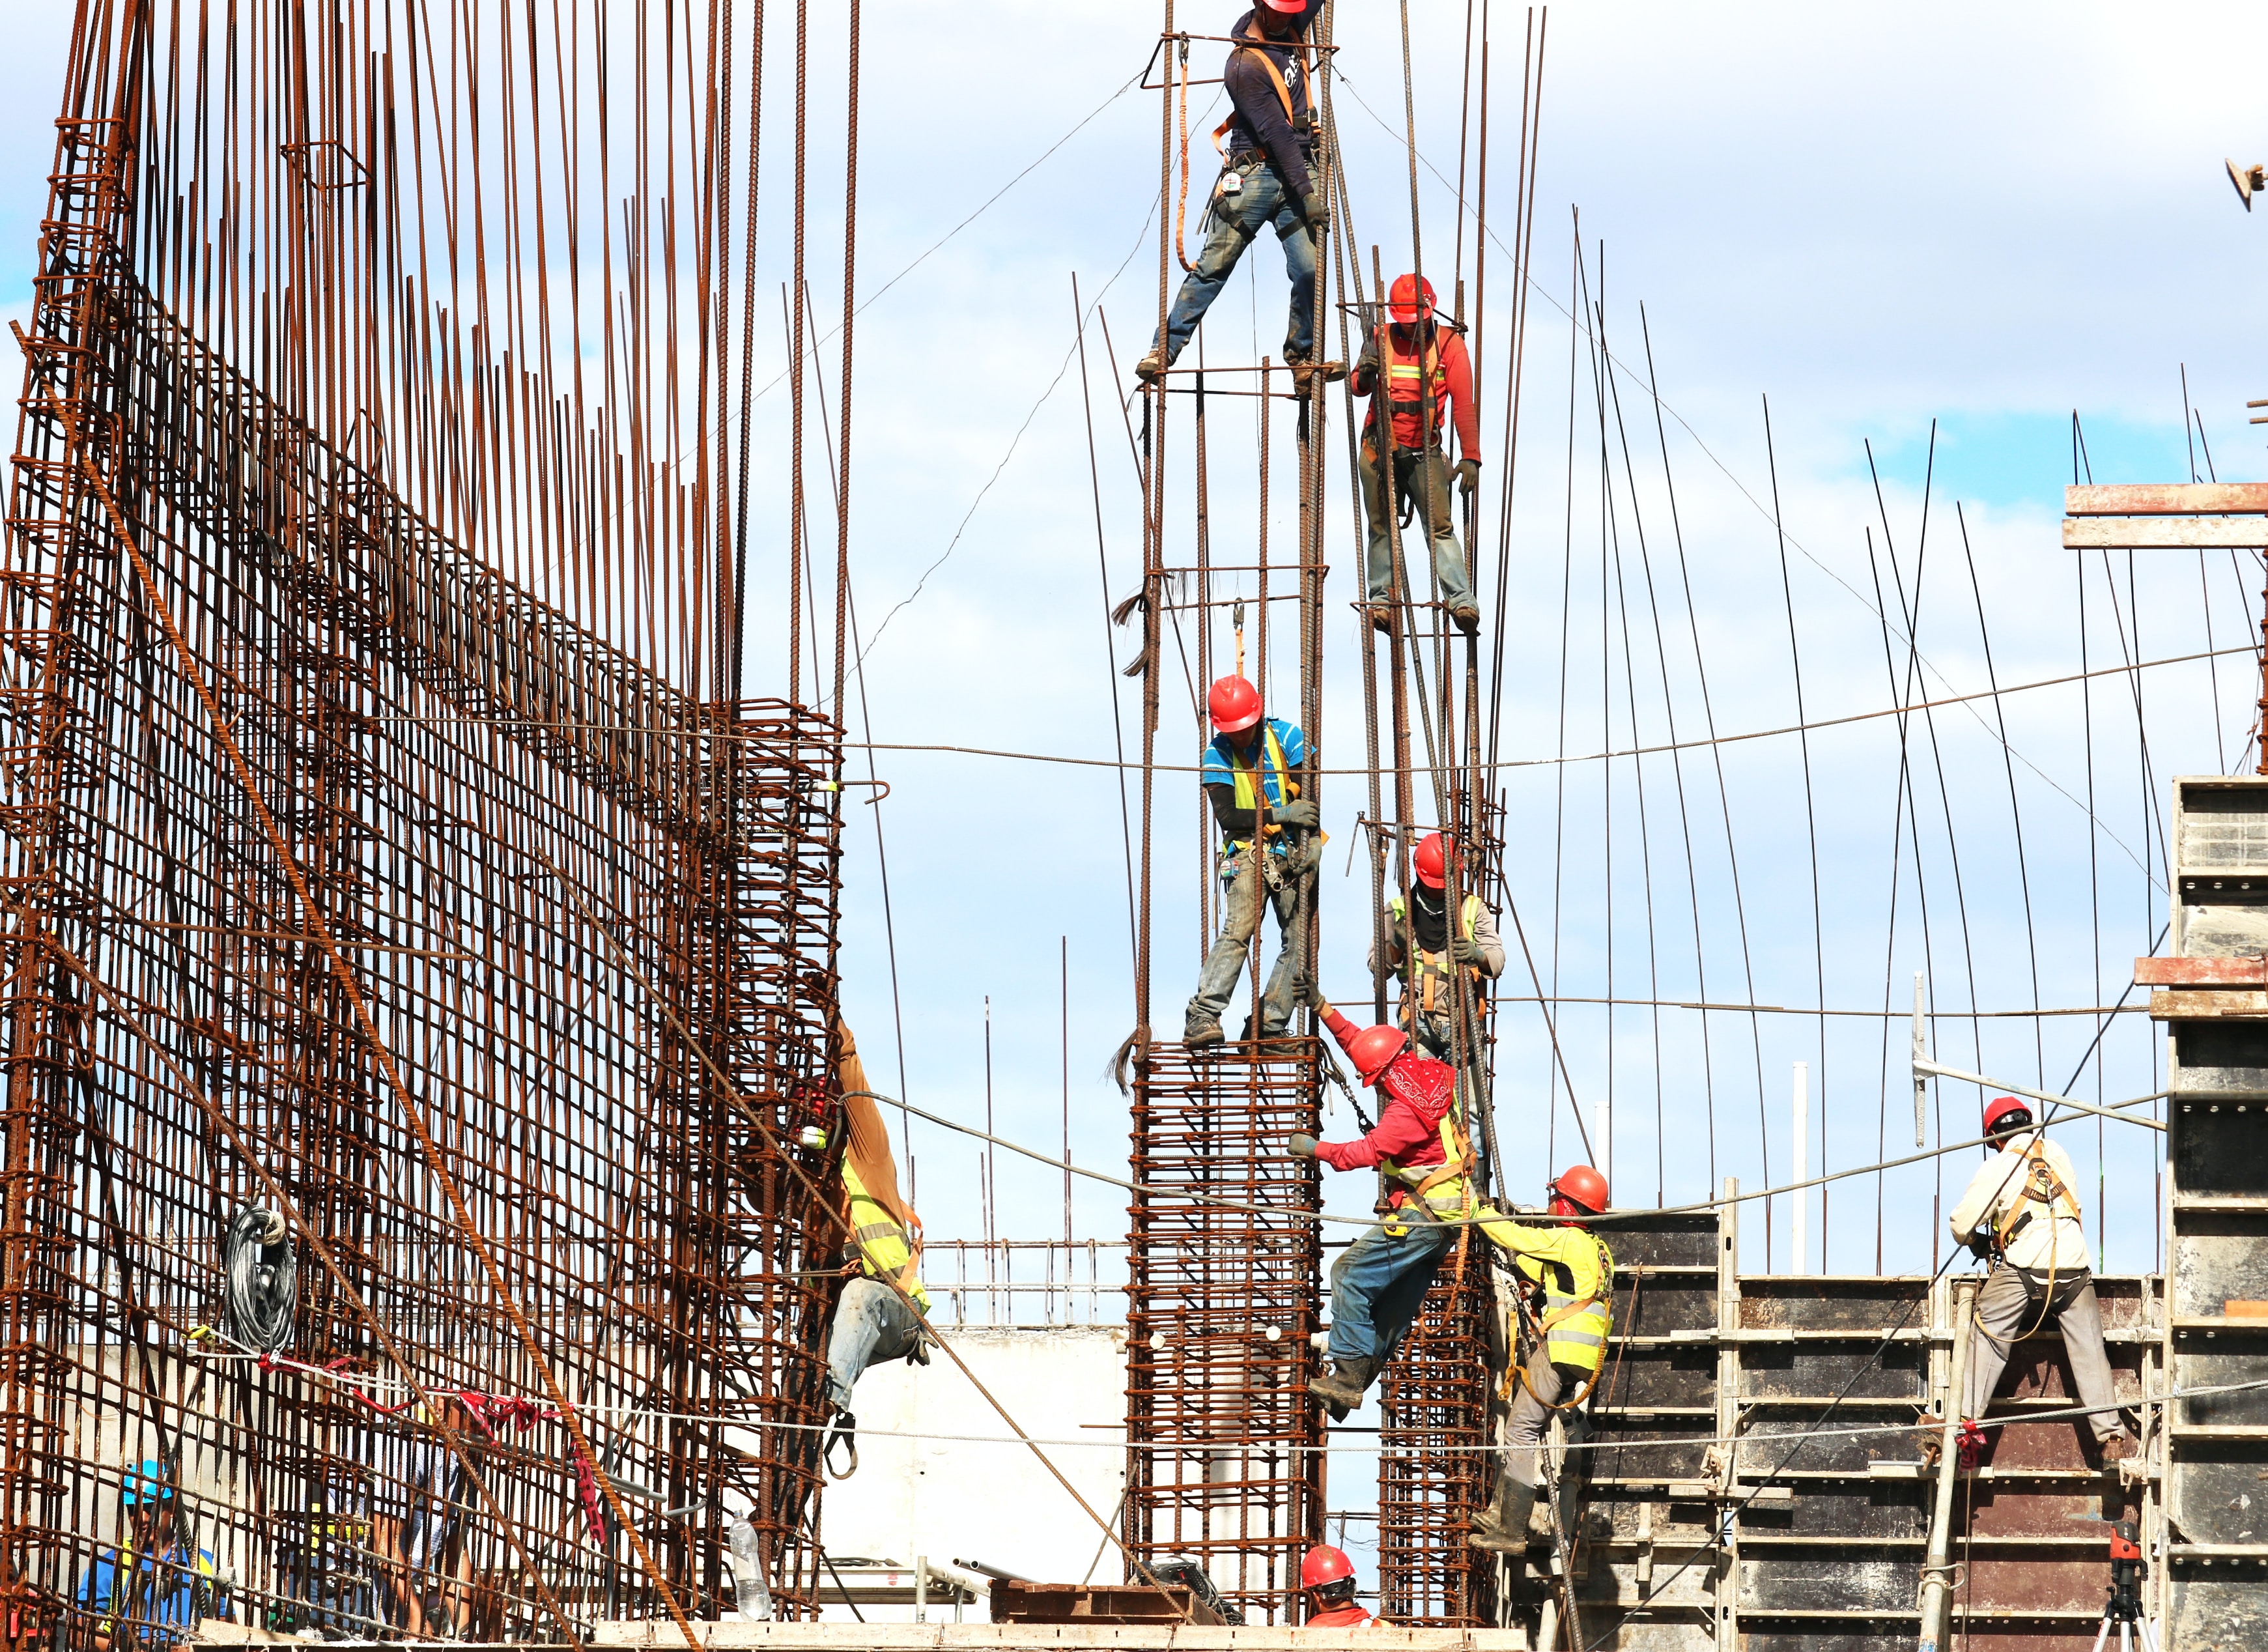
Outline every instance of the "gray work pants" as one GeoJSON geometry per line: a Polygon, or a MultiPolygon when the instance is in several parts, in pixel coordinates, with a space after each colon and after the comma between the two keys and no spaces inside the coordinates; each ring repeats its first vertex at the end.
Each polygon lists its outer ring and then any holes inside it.
{"type": "Polygon", "coordinates": [[[831,1327],[828,1354],[828,1394],[837,1411],[849,1411],[855,1385],[869,1365],[909,1357],[919,1349],[922,1324],[907,1302],[886,1283],[864,1276],[851,1279],[843,1288],[831,1327]]]}
{"type": "MultiPolygon", "coordinates": [[[[2117,1402],[2091,1272],[2087,1268],[2056,1272],[2053,1302],[2043,1318],[2048,1274],[2019,1269],[2002,1262],[1994,1266],[1977,1295],[1962,1415],[1971,1420],[1981,1416],[1989,1405],[2020,1333],[2037,1324],[2059,1328],[2080,1405],[2110,1407],[2117,1402]]],[[[2102,1409],[2086,1419],[2098,1441],[2107,1440],[2124,1430],[2118,1412],[2102,1409]]]]}
{"type": "MultiPolygon", "coordinates": [[[[1430,527],[1435,571],[1441,601],[1452,610],[1473,602],[1471,579],[1455,534],[1449,482],[1451,468],[1443,449],[1436,445],[1421,453],[1401,447],[1393,453],[1394,481],[1390,487],[1386,477],[1386,461],[1373,434],[1366,435],[1361,448],[1360,481],[1368,531],[1366,561],[1367,598],[1373,603],[1395,601],[1395,548],[1400,536],[1399,507],[1404,498],[1415,501],[1412,525],[1421,535],[1430,527]]],[[[1422,603],[1430,599],[1422,581],[1414,575],[1409,579],[1411,601],[1422,603]]]]}
{"type": "MultiPolygon", "coordinates": [[[[1526,1383],[1515,1379],[1508,1424],[1505,1473],[1521,1486],[1535,1486],[1541,1483],[1540,1446],[1546,1437],[1555,1405],[1587,1385],[1591,1373],[1575,1366],[1553,1363],[1541,1345],[1531,1352],[1526,1368],[1526,1383]]],[[[1587,1414],[1580,1406],[1559,1412],[1569,1443],[1578,1442],[1588,1435],[1587,1414]]]]}
{"type": "Polygon", "coordinates": [[[1203,965],[1197,989],[1185,1013],[1189,1029],[1219,1021],[1243,974],[1248,948],[1259,930],[1263,904],[1273,908],[1280,932],[1279,951],[1262,996],[1260,1036],[1272,1037],[1283,1035],[1298,1004],[1298,974],[1304,956],[1307,917],[1300,893],[1307,859],[1304,846],[1274,859],[1279,879],[1273,888],[1248,853],[1238,857],[1235,874],[1223,890],[1221,933],[1203,965]]]}

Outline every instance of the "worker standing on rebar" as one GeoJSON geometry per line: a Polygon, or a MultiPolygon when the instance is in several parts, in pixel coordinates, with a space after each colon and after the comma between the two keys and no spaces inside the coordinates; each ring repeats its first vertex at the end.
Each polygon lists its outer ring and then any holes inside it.
{"type": "Polygon", "coordinates": [[[1322,0],[1260,0],[1229,31],[1235,41],[1222,74],[1234,114],[1215,138],[1226,137],[1226,163],[1211,198],[1211,230],[1204,247],[1185,278],[1167,320],[1165,334],[1136,366],[1138,377],[1152,382],[1174,363],[1261,227],[1272,224],[1284,250],[1292,293],[1283,358],[1304,386],[1316,354],[1314,304],[1318,239],[1328,227],[1328,208],[1318,168],[1319,133],[1310,102],[1312,70],[1306,39],[1311,25],[1323,9],[1322,0]]]}
{"type": "Polygon", "coordinates": [[[1469,501],[1476,490],[1480,468],[1478,417],[1473,399],[1470,358],[1459,331],[1437,325],[1433,286],[1411,273],[1393,281],[1387,306],[1390,325],[1372,335],[1355,366],[1351,382],[1355,394],[1371,398],[1360,448],[1359,468],[1367,527],[1366,580],[1369,618],[1376,630],[1388,631],[1400,599],[1396,571],[1398,521],[1406,507],[1430,535],[1441,601],[1453,619],[1468,636],[1476,632],[1480,616],[1466,559],[1454,531],[1448,486],[1450,469],[1442,438],[1445,417],[1454,423],[1461,458],[1454,469],[1461,495],[1469,501]],[[1392,475],[1388,476],[1387,441],[1377,425],[1382,350],[1385,400],[1392,422],[1392,475]]]}
{"type": "Polygon", "coordinates": [[[1454,975],[1460,968],[1467,972],[1476,1010],[1486,1004],[1481,983],[1499,977],[1506,958],[1492,912],[1479,896],[1468,891],[1462,896],[1454,928],[1446,905],[1447,845],[1442,834],[1434,831],[1420,841],[1411,858],[1412,882],[1408,903],[1399,893],[1388,900],[1380,940],[1374,941],[1366,966],[1375,974],[1382,963],[1403,981],[1399,1019],[1418,1051],[1440,1059],[1453,1059],[1454,975]]]}
{"type": "Polygon", "coordinates": [[[2119,1413],[2096,1300],[2072,1162],[2063,1148],[2034,1128],[2030,1105],[2007,1095],[1987,1103],[1983,1129],[1994,1153],[1977,1172],[1948,1219],[1954,1238],[1991,1258],[1991,1270],[1976,1299],[1974,1333],[1967,1368],[1962,1417],[1972,1421],[1987,1408],[2016,1340],[2056,1324],[2082,1405],[2094,1408],[2087,1419],[2106,1464],[2134,1455],[2138,1443],[2119,1413]]]}
{"type": "MultiPolygon", "coordinates": [[[[1546,1227],[1498,1219],[1483,1227],[1489,1238],[1509,1252],[1525,1298],[1516,1305],[1526,1353],[1515,1353],[1516,1380],[1504,1458],[1491,1501],[1469,1531],[1469,1542],[1484,1551],[1521,1552],[1528,1547],[1529,1523],[1542,1476],[1541,1448],[1552,1417],[1557,1415],[1571,1442],[1587,1433],[1583,1408],[1600,1370],[1610,1330],[1614,1261],[1608,1245],[1583,1225],[1607,1209],[1610,1195],[1605,1176],[1590,1165],[1575,1165],[1548,1184],[1548,1213],[1558,1222],[1546,1227]]],[[[1560,1485],[1560,1529],[1572,1538],[1572,1484],[1564,1476],[1560,1485]]]]}
{"type": "Polygon", "coordinates": [[[1282,1038],[1300,996],[1299,982],[1308,915],[1307,889],[1320,845],[1318,804],[1299,795],[1308,756],[1304,736],[1295,724],[1263,716],[1260,690],[1248,678],[1234,675],[1218,679],[1208,693],[1208,713],[1215,733],[1204,752],[1199,778],[1223,835],[1218,870],[1223,881],[1221,931],[1203,966],[1197,991],[1186,1008],[1184,1044],[1199,1048],[1224,1042],[1220,1019],[1244,970],[1248,946],[1259,930],[1263,906],[1273,906],[1280,931],[1279,952],[1261,998],[1261,1039],[1282,1038]]]}
{"type": "Polygon", "coordinates": [[[828,1449],[838,1437],[848,1444],[855,1468],[855,1417],[850,1411],[854,1387],[870,1365],[901,1359],[925,1366],[929,1361],[925,1317],[930,1302],[918,1272],[922,1242],[919,1218],[900,1193],[887,1128],[872,1094],[850,1030],[837,1020],[837,1071],[847,1138],[841,1163],[842,1206],[850,1237],[844,1250],[843,1272],[849,1275],[837,1304],[828,1341],[827,1392],[836,1416],[828,1449]]]}
{"type": "Polygon", "coordinates": [[[1338,1547],[1319,1544],[1307,1550],[1301,1565],[1301,1586],[1308,1597],[1309,1607],[1302,1628],[1349,1628],[1373,1622],[1373,1615],[1356,1602],[1357,1580],[1350,1558],[1338,1547]]]}
{"type": "Polygon", "coordinates": [[[1320,1142],[1304,1132],[1292,1135],[1288,1149],[1293,1156],[1315,1158],[1340,1171],[1377,1168],[1391,1183],[1389,1214],[1351,1243],[1333,1265],[1328,1371],[1309,1380],[1309,1391],[1330,1405],[1336,1420],[1354,1410],[1418,1311],[1441,1258],[1453,1247],[1460,1229],[1443,1220],[1476,1215],[1481,1209],[1472,1175],[1476,1163],[1464,1129],[1459,1087],[1449,1066],[1411,1051],[1403,1029],[1384,1024],[1358,1029],[1331,1006],[1317,1000],[1316,1012],[1356,1066],[1359,1080],[1387,1098],[1376,1126],[1351,1142],[1320,1142]]]}

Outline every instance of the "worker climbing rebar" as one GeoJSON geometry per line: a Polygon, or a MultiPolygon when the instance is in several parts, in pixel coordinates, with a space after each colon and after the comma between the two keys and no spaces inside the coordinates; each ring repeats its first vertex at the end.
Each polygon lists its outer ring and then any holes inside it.
{"type": "Polygon", "coordinates": [[[850,1030],[838,1019],[836,1062],[847,1138],[840,1167],[842,1206],[849,1235],[842,1264],[848,1277],[834,1314],[828,1347],[827,1397],[836,1414],[827,1445],[831,1460],[838,1440],[849,1452],[843,1477],[856,1471],[856,1419],[850,1405],[856,1384],[870,1365],[900,1359],[928,1365],[928,1334],[921,1318],[930,1302],[918,1273],[922,1244],[920,1219],[900,1193],[887,1132],[873,1098],[850,1030]]]}
{"type": "Polygon", "coordinates": [[[1307,42],[1308,29],[1323,11],[1323,0],[1260,0],[1229,31],[1234,41],[1222,75],[1234,112],[1214,137],[1226,143],[1225,165],[1210,198],[1211,234],[1179,291],[1164,330],[1136,367],[1139,378],[1152,382],[1175,360],[1262,226],[1272,224],[1283,247],[1292,291],[1283,357],[1304,382],[1315,358],[1314,297],[1318,239],[1328,230],[1329,208],[1319,169],[1320,132],[1309,98],[1313,70],[1307,42]]]}
{"type": "Polygon", "coordinates": [[[1412,881],[1408,902],[1398,893],[1389,899],[1366,966],[1374,974],[1381,965],[1399,976],[1403,987],[1398,1019],[1417,1050],[1437,1059],[1454,1062],[1455,970],[1466,970],[1476,1006],[1485,1005],[1481,982],[1499,976],[1506,958],[1492,912],[1478,896],[1468,892],[1461,897],[1454,927],[1447,907],[1447,844],[1439,831],[1422,838],[1411,858],[1412,881]]]}
{"type": "Polygon", "coordinates": [[[1321,848],[1318,804],[1300,795],[1307,755],[1302,731],[1287,720],[1263,717],[1261,692],[1248,679],[1233,675],[1216,681],[1208,695],[1208,715],[1215,734],[1204,752],[1199,778],[1223,834],[1218,869],[1224,881],[1221,932],[1204,962],[1197,990],[1187,1008],[1183,1042],[1195,1048],[1224,1042],[1220,1020],[1245,965],[1248,947],[1258,933],[1263,907],[1273,907],[1281,933],[1278,956],[1262,996],[1260,1038],[1282,1038],[1299,1000],[1299,977],[1309,909],[1305,892],[1321,848]]]}
{"type": "Polygon", "coordinates": [[[1477,408],[1473,402],[1470,358],[1459,331],[1438,323],[1433,286],[1412,273],[1396,277],[1386,301],[1388,323],[1373,333],[1355,366],[1351,384],[1356,395],[1370,398],[1358,461],[1367,527],[1366,594],[1370,623],[1382,631],[1389,626],[1397,601],[1396,550],[1400,522],[1413,513],[1430,535],[1440,600],[1453,619],[1468,636],[1476,632],[1480,616],[1469,566],[1454,530],[1449,496],[1450,468],[1442,434],[1445,410],[1456,431],[1460,459],[1454,468],[1458,489],[1468,500],[1476,490],[1481,463],[1477,408]],[[1381,370],[1391,436],[1378,428],[1381,370]]]}
{"type": "MultiPolygon", "coordinates": [[[[1542,1446],[1550,1421],[1557,1414],[1571,1441],[1587,1433],[1583,1409],[1600,1370],[1610,1330],[1614,1261],[1608,1245],[1582,1224],[1606,1210],[1610,1195],[1606,1177],[1590,1165],[1575,1165],[1548,1184],[1549,1213],[1558,1225],[1537,1226],[1505,1220],[1488,1223],[1484,1231],[1508,1252],[1519,1277],[1518,1319],[1522,1331],[1514,1354],[1513,1392],[1504,1457],[1489,1505],[1473,1523],[1468,1540],[1476,1547],[1490,1552],[1522,1552],[1528,1545],[1530,1518],[1543,1476],[1542,1446]]],[[[1572,1487],[1563,1475],[1558,1487],[1557,1530],[1572,1538],[1572,1487]]]]}

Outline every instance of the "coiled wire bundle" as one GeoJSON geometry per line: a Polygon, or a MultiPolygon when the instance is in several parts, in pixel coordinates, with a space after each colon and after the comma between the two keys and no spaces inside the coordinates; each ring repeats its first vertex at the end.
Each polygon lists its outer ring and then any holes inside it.
{"type": "Polygon", "coordinates": [[[241,1346],[268,1353],[282,1353],[291,1344],[297,1299],[296,1256],[283,1213],[257,1205],[241,1206],[231,1221],[222,1246],[227,1316],[232,1336],[241,1346]]]}

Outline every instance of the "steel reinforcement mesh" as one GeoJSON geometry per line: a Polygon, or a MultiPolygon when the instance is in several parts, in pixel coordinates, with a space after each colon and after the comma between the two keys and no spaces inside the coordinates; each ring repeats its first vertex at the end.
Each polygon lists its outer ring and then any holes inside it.
{"type": "Polygon", "coordinates": [[[1199,1560],[1224,1596],[1253,1623],[1298,1621],[1300,1559],[1321,1534],[1323,1502],[1321,1410],[1307,1391],[1320,1297],[1321,1240],[1317,1224],[1296,1217],[1320,1209],[1320,1172],[1285,1155],[1285,1139],[1320,1127],[1320,1055],[1312,1038],[1220,1046],[1197,1053],[1178,1044],[1153,1044],[1136,1060],[1132,1176],[1145,1187],[1133,1204],[1129,1288],[1128,1487],[1123,1529],[1129,1553],[1145,1567],[1183,1556],[1199,1560]]]}
{"type": "Polygon", "coordinates": [[[1471,1520],[1491,1494],[1493,1480],[1492,1454],[1476,1448],[1490,1439],[1490,1328],[1494,1310],[1485,1240],[1473,1228],[1464,1228],[1454,1249],[1445,1256],[1417,1319],[1381,1378],[1379,1489],[1379,1615],[1393,1623],[1413,1626],[1488,1626],[1497,1623],[1494,1560],[1466,1543],[1471,1520]]]}
{"type": "Polygon", "coordinates": [[[200,1607],[277,1630],[555,1638],[606,1615],[713,1614],[728,1590],[724,1523],[747,1509],[784,1614],[809,1614],[826,1269],[840,1243],[814,1203],[830,1118],[839,730],[793,704],[699,703],[473,559],[179,324],[136,277],[123,248],[129,122],[64,121],[43,238],[0,588],[0,830],[4,830],[5,1224],[0,1230],[0,1631],[11,1647],[75,1643],[169,1609],[173,1582],[101,1594],[107,1554],[130,1539],[121,1493],[144,1462],[170,1486],[200,1607]],[[298,1307],[280,1353],[257,1357],[224,1304],[221,1236],[244,1206],[282,1211],[298,1265],[298,1307]]]}

